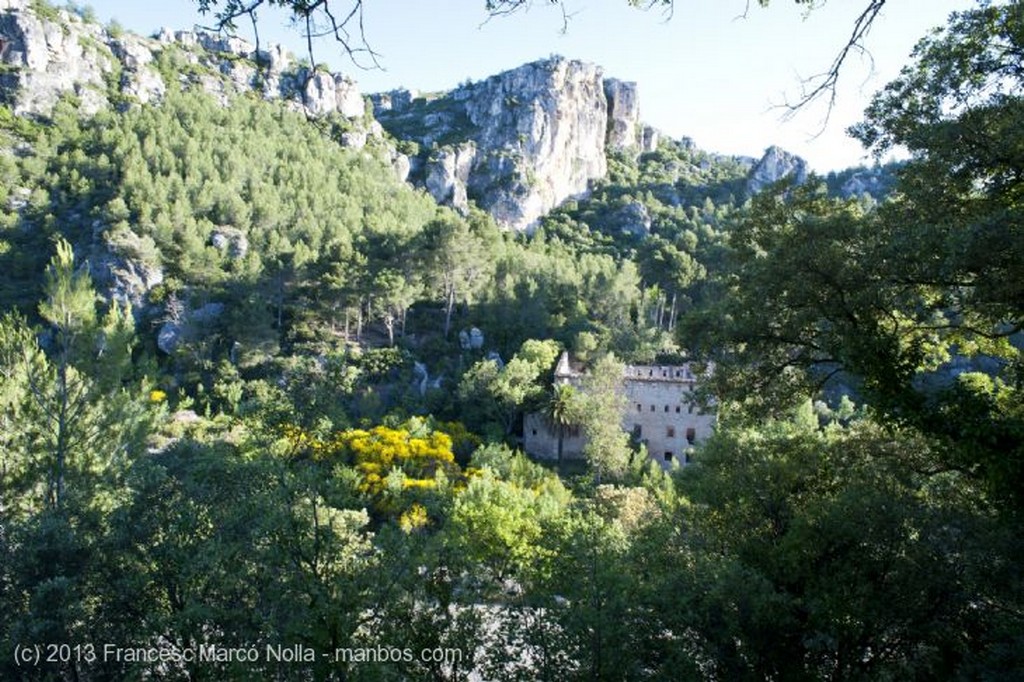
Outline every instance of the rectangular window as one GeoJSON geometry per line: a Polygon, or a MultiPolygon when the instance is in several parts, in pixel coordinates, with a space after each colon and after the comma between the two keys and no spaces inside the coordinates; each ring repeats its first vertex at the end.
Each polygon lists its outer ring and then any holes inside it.
{"type": "Polygon", "coordinates": [[[652,404],[650,407],[650,411],[653,412],[656,410],[656,406],[652,404]]]}
{"type": "Polygon", "coordinates": [[[691,445],[695,443],[695,427],[690,427],[686,429],[686,438],[687,442],[691,445]]]}
{"type": "Polygon", "coordinates": [[[642,426],[639,424],[634,424],[632,430],[632,434],[635,438],[639,440],[642,435],[642,426]]]}
{"type": "Polygon", "coordinates": [[[667,462],[672,460],[672,454],[669,450],[664,453],[664,460],[667,462]]]}
{"type": "Polygon", "coordinates": [[[681,411],[681,409],[679,405],[678,404],[675,408],[675,411],[678,415],[681,411]]]}
{"type": "Polygon", "coordinates": [[[639,402],[637,405],[637,411],[640,412],[642,411],[642,406],[639,402]]]}
{"type": "Polygon", "coordinates": [[[669,405],[665,405],[664,410],[665,413],[668,413],[670,408],[670,406],[669,405]]]}
{"type": "Polygon", "coordinates": [[[675,429],[673,426],[669,426],[668,428],[667,426],[667,437],[670,438],[674,438],[675,436],[675,429]]]}

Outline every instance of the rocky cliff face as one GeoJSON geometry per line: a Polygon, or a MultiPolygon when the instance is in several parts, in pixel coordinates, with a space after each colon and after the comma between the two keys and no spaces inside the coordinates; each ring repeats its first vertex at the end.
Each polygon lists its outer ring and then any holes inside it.
{"type": "MultiPolygon", "coordinates": [[[[267,99],[279,99],[311,116],[341,116],[349,130],[340,136],[342,145],[360,148],[373,136],[383,136],[383,129],[367,115],[365,101],[354,82],[345,76],[321,71],[310,72],[278,45],[258,52],[252,44],[237,38],[200,32],[164,30],[151,39],[102,27],[72,12],[29,0],[0,0],[0,102],[18,116],[47,117],[62,97],[74,96],[78,110],[87,116],[113,104],[122,107],[161,101],[170,87],[202,89],[226,102],[235,94],[256,90],[267,99]]],[[[128,227],[114,229],[96,223],[89,258],[94,280],[108,296],[137,308],[143,305],[146,293],[164,279],[154,244],[128,227]]],[[[243,256],[249,243],[228,228],[218,228],[211,245],[235,257],[243,256]]],[[[28,201],[27,188],[15,188],[8,193],[8,210],[20,211],[28,201]]],[[[401,160],[396,154],[396,173],[402,173],[401,160]]]]}
{"type": "MultiPolygon", "coordinates": [[[[62,95],[75,95],[82,113],[91,114],[109,105],[111,100],[145,103],[159,100],[168,89],[167,77],[177,78],[182,87],[199,87],[226,101],[230,95],[255,89],[268,99],[281,99],[313,116],[337,114],[352,120],[365,117],[365,102],[354,81],[345,76],[318,70],[311,72],[277,44],[257,52],[255,46],[240,38],[200,32],[163,30],[154,39],[118,32],[114,33],[67,10],[43,9],[28,0],[0,0],[0,96],[16,115],[48,115],[62,95]],[[190,67],[173,74],[162,72],[158,64],[162,55],[172,62],[190,67]]],[[[355,146],[365,142],[366,135],[381,134],[379,127],[368,125],[363,136],[351,137],[355,146]]]]}
{"type": "MultiPolygon", "coordinates": [[[[640,126],[637,84],[604,78],[599,66],[556,57],[526,65],[439,96],[422,96],[405,90],[372,97],[377,115],[396,138],[417,143],[418,155],[392,154],[397,175],[412,178],[439,201],[467,211],[471,199],[511,230],[529,230],[546,213],[567,199],[585,194],[591,182],[606,175],[608,150],[646,151],[657,145],[657,132],[640,126]]],[[[75,95],[79,109],[88,115],[115,102],[120,106],[158,102],[171,87],[200,88],[226,104],[234,94],[255,90],[268,99],[280,99],[314,117],[338,115],[356,123],[341,139],[346,146],[361,147],[384,130],[366,114],[365,102],[355,82],[340,74],[308,70],[278,45],[259,50],[241,38],[201,32],[164,30],[152,38],[111,31],[69,12],[26,0],[0,0],[0,100],[18,115],[47,116],[62,96],[75,95]]]]}
{"type": "Polygon", "coordinates": [[[761,192],[768,186],[785,178],[790,177],[798,184],[806,182],[809,172],[809,167],[805,160],[776,146],[771,146],[766,151],[762,158],[754,165],[748,178],[746,189],[749,196],[761,192]]]}
{"type": "Polygon", "coordinates": [[[79,98],[80,108],[84,113],[94,113],[106,104],[105,77],[113,72],[115,59],[104,40],[103,31],[99,26],[86,23],[76,16],[65,11],[54,11],[54,17],[42,17],[31,11],[28,0],[6,0],[0,7],[0,95],[17,115],[50,112],[61,94],[73,94],[79,98]]]}
{"type": "Polygon", "coordinates": [[[526,65],[436,97],[418,96],[405,90],[371,96],[378,119],[396,137],[418,143],[424,158],[425,186],[437,200],[461,207],[464,194],[493,215],[499,223],[513,230],[530,230],[541,216],[568,198],[586,193],[590,181],[605,176],[607,150],[638,147],[639,110],[635,84],[603,79],[600,67],[558,57],[526,65]]]}

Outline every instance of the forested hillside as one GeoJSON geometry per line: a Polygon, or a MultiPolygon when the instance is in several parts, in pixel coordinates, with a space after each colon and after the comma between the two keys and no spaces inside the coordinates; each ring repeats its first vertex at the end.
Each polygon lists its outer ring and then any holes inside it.
{"type": "MultiPolygon", "coordinates": [[[[471,142],[478,175],[494,164],[502,198],[565,189],[531,174],[529,140],[505,157],[484,139],[424,139],[407,112],[453,111],[444,96],[409,102],[404,118],[341,104],[354,85],[308,65],[273,71],[276,87],[250,87],[266,63],[177,41],[144,41],[94,26],[86,16],[34,2],[0,12],[0,26],[61,26],[112,65],[129,63],[111,44],[142,44],[162,85],[139,97],[139,73],[110,70],[88,89],[50,82],[3,50],[6,105],[0,106],[0,538],[0,677],[5,679],[686,680],[1014,679],[1024,674],[1021,346],[1022,197],[1024,5],[1009,1],[966,11],[922,42],[911,65],[875,99],[855,133],[870,150],[907,146],[910,161],[819,176],[787,172],[803,163],[773,147],[759,160],[723,156],[637,128],[607,141],[630,90],[559,58],[521,68],[572,78],[607,111],[578,125],[593,128],[604,171],[521,232],[512,230],[456,166],[471,142]],[[692,450],[689,465],[664,468],[621,428],[623,363],[684,363],[702,371],[704,408],[717,414],[716,434],[692,450]],[[585,459],[543,464],[520,453],[525,413],[586,436],[585,459]],[[554,364],[565,349],[588,370],[579,386],[552,385],[554,364]],[[310,99],[314,77],[334,88],[326,100],[310,99]],[[433,172],[452,180],[439,198],[433,172]]],[[[459,90],[494,95],[504,76],[459,90]]],[[[537,102],[555,101],[533,80],[537,102]]]]}

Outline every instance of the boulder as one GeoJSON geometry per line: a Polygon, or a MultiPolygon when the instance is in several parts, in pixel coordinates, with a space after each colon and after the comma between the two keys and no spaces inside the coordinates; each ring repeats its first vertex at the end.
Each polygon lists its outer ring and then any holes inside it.
{"type": "Polygon", "coordinates": [[[649,234],[652,224],[652,220],[647,208],[642,202],[632,202],[615,211],[611,217],[613,224],[617,225],[621,232],[637,236],[643,236],[649,234]]]}
{"type": "Polygon", "coordinates": [[[244,258],[248,251],[249,247],[249,243],[245,233],[237,228],[230,226],[219,226],[211,233],[211,245],[219,250],[227,253],[227,255],[233,259],[239,259],[244,258]]]}
{"type": "Polygon", "coordinates": [[[183,341],[200,337],[207,332],[211,326],[217,322],[223,313],[225,308],[224,304],[217,302],[211,302],[191,311],[187,311],[180,319],[167,321],[160,327],[157,337],[157,347],[166,354],[173,354],[183,341]]]}
{"type": "Polygon", "coordinates": [[[90,260],[90,273],[102,293],[109,299],[127,304],[137,311],[145,305],[148,292],[165,280],[159,251],[151,238],[147,236],[141,236],[128,227],[106,229],[100,224],[94,224],[94,247],[90,260]]]}

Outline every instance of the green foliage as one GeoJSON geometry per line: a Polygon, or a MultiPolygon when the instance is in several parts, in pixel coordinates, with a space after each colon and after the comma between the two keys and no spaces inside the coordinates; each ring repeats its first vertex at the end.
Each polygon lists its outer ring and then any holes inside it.
{"type": "Polygon", "coordinates": [[[625,367],[612,355],[606,355],[597,360],[584,378],[582,389],[577,396],[578,404],[572,410],[587,440],[584,454],[598,481],[605,479],[618,479],[624,476],[633,454],[630,449],[628,435],[621,429],[621,419],[625,406],[625,397],[622,393],[621,385],[625,367]]]}
{"type": "Polygon", "coordinates": [[[723,429],[701,453],[698,467],[681,472],[681,488],[693,501],[693,532],[717,551],[719,559],[704,558],[689,580],[717,580],[691,602],[698,618],[715,618],[717,638],[702,643],[734,677],[777,675],[791,680],[827,676],[882,678],[919,673],[946,676],[972,656],[970,650],[1000,630],[987,615],[977,620],[967,607],[996,587],[977,550],[983,545],[1005,547],[984,500],[967,476],[955,472],[938,476],[919,473],[946,454],[908,433],[892,435],[868,422],[847,430],[832,427],[822,432],[797,422],[765,424],[756,430],[723,429]]]}
{"type": "Polygon", "coordinates": [[[455,500],[451,520],[451,528],[454,550],[465,553],[467,559],[490,575],[491,579],[499,582],[525,571],[538,559],[542,549],[539,542],[546,518],[558,512],[557,502],[532,490],[496,478],[488,468],[483,474],[471,480],[463,493],[455,500]]]}
{"type": "Polygon", "coordinates": [[[458,394],[466,420],[478,426],[482,434],[498,439],[511,435],[523,413],[535,408],[540,401],[544,391],[542,379],[551,371],[560,350],[556,341],[526,340],[513,358],[501,368],[495,360],[483,360],[477,363],[466,372],[459,385],[458,394]]]}
{"type": "MultiPolygon", "coordinates": [[[[414,98],[409,106],[398,112],[386,111],[380,112],[378,119],[382,126],[398,140],[421,140],[432,130],[424,125],[426,120],[443,121],[447,124],[444,134],[432,140],[434,148],[460,143],[472,138],[476,128],[467,115],[465,105],[451,97],[427,94],[414,98]]],[[[413,148],[406,147],[405,153],[413,152],[413,148]]],[[[418,143],[415,150],[420,151],[418,143]]]]}
{"type": "Polygon", "coordinates": [[[1019,128],[1022,80],[1008,71],[1000,56],[1020,45],[1020,8],[1015,4],[961,12],[946,30],[924,39],[915,52],[915,61],[875,99],[856,135],[880,151],[894,144],[908,144],[916,156],[902,168],[894,200],[867,214],[857,203],[831,201],[809,186],[758,198],[730,238],[727,265],[719,279],[721,302],[690,321],[686,329],[705,333],[719,352],[720,396],[750,395],[751,385],[764,406],[777,407],[783,395],[797,396],[841,371],[887,421],[912,426],[938,438],[951,450],[950,466],[974,472],[998,498],[1018,508],[1022,453],[1019,380],[1020,352],[1010,339],[1019,331],[1020,300],[1015,273],[1023,259],[1019,235],[1007,226],[1019,223],[1020,196],[1010,177],[1021,165],[1010,130],[1019,128]],[[982,370],[997,379],[991,384],[972,379],[964,370],[982,370]],[[709,325],[711,319],[728,321],[715,333],[709,325]],[[985,438],[974,427],[984,421],[985,438]]]}
{"type": "Polygon", "coordinates": [[[4,337],[10,343],[20,338],[23,346],[18,353],[9,345],[3,355],[6,382],[5,417],[18,435],[9,452],[18,492],[11,499],[12,506],[36,509],[42,506],[60,512],[66,507],[68,494],[81,505],[99,501],[103,487],[110,484],[111,467],[118,466],[141,451],[149,422],[143,387],[131,385],[130,351],[135,337],[131,315],[115,304],[101,318],[96,311],[96,296],[86,272],[75,268],[73,251],[67,242],[61,241],[46,276],[45,297],[39,311],[49,326],[44,354],[35,339],[26,339],[22,320],[11,317],[4,318],[4,337]],[[22,474],[45,479],[45,485],[16,483],[22,474]]]}
{"type": "Polygon", "coordinates": [[[31,0],[30,7],[35,14],[41,19],[53,22],[59,22],[60,18],[59,9],[46,0],[31,0]]]}

